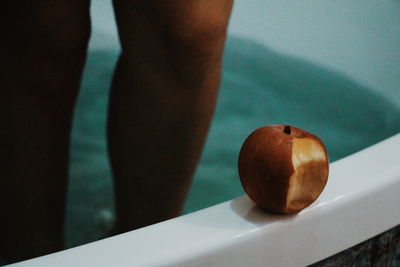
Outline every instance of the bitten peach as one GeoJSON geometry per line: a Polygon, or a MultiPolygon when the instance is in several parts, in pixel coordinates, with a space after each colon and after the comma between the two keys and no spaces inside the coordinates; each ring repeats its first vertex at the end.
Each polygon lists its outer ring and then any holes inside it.
{"type": "Polygon", "coordinates": [[[268,211],[278,213],[293,213],[301,210],[308,206],[318,198],[325,186],[327,182],[329,170],[329,161],[326,148],[320,139],[315,135],[299,128],[287,125],[270,125],[255,130],[245,141],[240,152],[238,164],[238,169],[241,182],[244,189],[248,196],[261,207],[268,211]]]}

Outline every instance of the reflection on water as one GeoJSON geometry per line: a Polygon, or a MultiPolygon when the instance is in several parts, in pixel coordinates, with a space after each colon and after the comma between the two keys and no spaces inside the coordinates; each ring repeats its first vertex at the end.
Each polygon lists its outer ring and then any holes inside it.
{"type": "MultiPolygon", "coordinates": [[[[225,53],[224,72],[218,105],[204,153],[188,199],[185,211],[189,212],[215,204],[244,194],[239,183],[236,167],[237,156],[242,143],[249,133],[261,126],[269,124],[290,124],[306,129],[320,136],[327,145],[331,161],[345,156],[359,150],[400,131],[400,108],[370,89],[362,86],[341,74],[298,58],[283,55],[255,42],[231,37],[228,41],[225,53]]],[[[105,150],[105,119],[108,91],[111,76],[117,55],[117,51],[93,51],[89,56],[74,124],[71,165],[71,174],[67,226],[67,243],[72,246],[87,242],[103,236],[109,227],[112,202],[110,173],[105,150]]]]}

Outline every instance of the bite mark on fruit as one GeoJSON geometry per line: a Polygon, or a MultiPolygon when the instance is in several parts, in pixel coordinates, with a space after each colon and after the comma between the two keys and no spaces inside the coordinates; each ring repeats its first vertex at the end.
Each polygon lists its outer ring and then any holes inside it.
{"type": "Polygon", "coordinates": [[[289,187],[287,197],[287,211],[298,210],[304,208],[317,198],[321,192],[320,188],[323,188],[327,181],[328,174],[325,166],[327,161],[326,155],[321,145],[313,139],[309,138],[294,138],[292,149],[292,162],[294,170],[293,174],[289,179],[289,187]]]}

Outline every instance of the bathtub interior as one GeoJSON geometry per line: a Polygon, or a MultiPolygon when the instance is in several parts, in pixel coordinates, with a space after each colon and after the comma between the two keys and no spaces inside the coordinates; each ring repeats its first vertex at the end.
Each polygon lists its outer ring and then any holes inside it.
{"type": "MultiPolygon", "coordinates": [[[[204,151],[189,194],[184,212],[189,213],[243,195],[236,169],[237,156],[242,142],[251,131],[263,125],[278,123],[292,124],[309,130],[320,136],[326,144],[332,162],[400,132],[400,48],[400,4],[395,1],[381,1],[378,5],[372,2],[364,3],[341,0],[333,2],[294,3],[288,0],[277,1],[253,0],[251,2],[237,1],[233,14],[224,59],[224,69],[217,108],[204,151]]],[[[71,160],[66,229],[67,247],[72,247],[102,238],[107,236],[113,221],[113,203],[111,175],[106,153],[105,132],[106,110],[109,86],[113,68],[119,52],[110,1],[95,0],[92,7],[93,25],[94,29],[80,94],[77,105],[72,136],[71,160]]]]}
{"type": "MultiPolygon", "coordinates": [[[[341,74],[297,58],[281,55],[255,42],[231,37],[227,43],[223,80],[216,112],[205,149],[192,186],[185,208],[185,214],[209,206],[243,195],[236,169],[237,156],[242,142],[251,131],[266,124],[283,123],[295,125],[311,131],[320,136],[326,143],[331,161],[334,161],[395,134],[400,130],[400,108],[387,99],[341,74]]],[[[108,87],[117,51],[99,51],[90,53],[82,90],[77,108],[72,141],[71,176],[69,199],[67,229],[67,240],[71,246],[88,242],[105,236],[112,222],[112,205],[111,176],[107,159],[104,129],[108,87]]]]}

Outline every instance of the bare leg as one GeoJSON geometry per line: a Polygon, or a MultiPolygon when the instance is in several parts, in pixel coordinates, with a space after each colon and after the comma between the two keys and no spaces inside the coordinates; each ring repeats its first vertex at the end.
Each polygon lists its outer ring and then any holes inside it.
{"type": "Polygon", "coordinates": [[[0,43],[0,49],[3,53],[0,68],[0,148],[0,255],[11,261],[19,261],[60,250],[63,246],[63,231],[69,148],[69,143],[72,115],[86,53],[86,48],[90,30],[89,13],[89,3],[85,0],[39,0],[35,1],[7,1],[4,15],[0,17],[3,37],[0,43]]]}
{"type": "Polygon", "coordinates": [[[115,74],[111,95],[109,115],[109,149],[114,177],[117,209],[118,230],[122,232],[141,227],[180,215],[194,171],[199,159],[215,105],[221,70],[221,61],[227,26],[232,4],[232,0],[217,0],[211,1],[189,0],[147,1],[115,0],[114,4],[122,47],[122,51],[115,74]]]}

